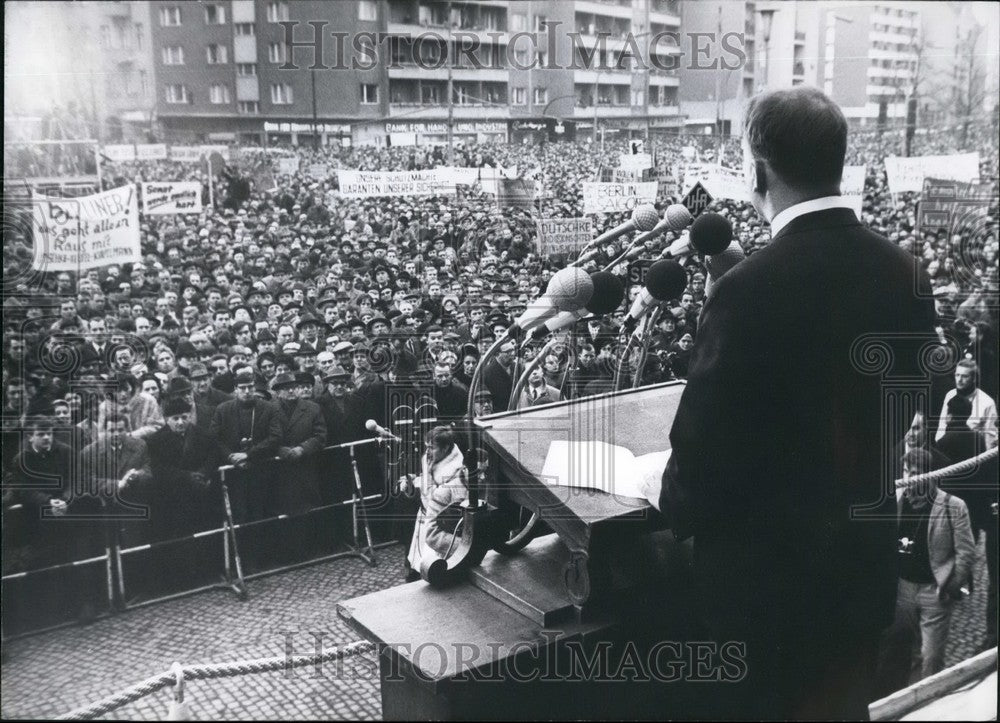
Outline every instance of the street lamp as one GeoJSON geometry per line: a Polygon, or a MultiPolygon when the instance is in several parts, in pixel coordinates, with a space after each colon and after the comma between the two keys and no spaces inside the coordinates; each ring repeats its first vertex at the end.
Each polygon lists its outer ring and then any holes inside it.
{"type": "Polygon", "coordinates": [[[764,43],[763,82],[764,87],[769,86],[769,45],[772,27],[773,19],[776,10],[772,8],[768,8],[759,10],[761,16],[762,24],[762,35],[764,43]]]}

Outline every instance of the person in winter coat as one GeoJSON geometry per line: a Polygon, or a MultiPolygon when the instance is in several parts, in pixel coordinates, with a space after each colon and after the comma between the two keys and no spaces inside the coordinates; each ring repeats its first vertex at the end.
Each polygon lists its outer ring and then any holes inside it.
{"type": "Polygon", "coordinates": [[[419,490],[421,505],[407,557],[407,581],[419,580],[419,572],[422,562],[429,562],[438,557],[447,558],[458,541],[458,514],[457,505],[468,497],[467,476],[462,453],[457,445],[455,432],[449,427],[439,426],[429,431],[425,438],[426,451],[422,458],[422,472],[421,476],[409,475],[400,480],[400,490],[404,495],[412,496],[419,490]]]}

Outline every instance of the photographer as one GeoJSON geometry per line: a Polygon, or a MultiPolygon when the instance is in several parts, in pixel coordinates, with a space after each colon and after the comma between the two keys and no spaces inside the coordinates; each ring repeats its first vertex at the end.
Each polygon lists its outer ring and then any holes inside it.
{"type": "Polygon", "coordinates": [[[421,563],[439,557],[447,557],[456,544],[460,514],[456,506],[468,497],[467,476],[462,453],[457,444],[455,432],[449,427],[439,426],[429,431],[424,439],[426,450],[421,460],[422,476],[409,475],[399,480],[399,490],[404,496],[411,497],[419,490],[421,504],[407,557],[407,582],[419,579],[421,563]]]}

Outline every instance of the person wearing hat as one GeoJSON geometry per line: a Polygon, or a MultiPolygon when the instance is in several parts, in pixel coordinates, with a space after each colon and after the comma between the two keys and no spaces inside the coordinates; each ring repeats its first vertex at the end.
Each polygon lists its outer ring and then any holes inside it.
{"type": "Polygon", "coordinates": [[[196,362],[190,366],[188,378],[192,387],[192,397],[196,405],[204,406],[207,412],[206,420],[210,421],[215,410],[221,403],[229,400],[233,397],[213,385],[211,376],[206,365],[196,362]]]}
{"type": "MultiPolygon", "coordinates": [[[[283,437],[282,420],[277,407],[270,402],[257,398],[255,393],[256,379],[250,366],[236,369],[235,380],[236,397],[219,405],[213,416],[210,433],[226,463],[235,466],[229,486],[235,521],[242,522],[263,519],[265,515],[269,481],[273,471],[264,463],[276,454],[283,437]]],[[[258,562],[257,537],[247,536],[243,547],[246,563],[252,567],[258,562]]]]}
{"type": "Polygon", "coordinates": [[[319,405],[309,400],[300,398],[301,380],[293,372],[276,376],[271,388],[277,397],[276,405],[282,425],[282,434],[277,453],[282,462],[281,474],[276,477],[273,489],[274,501],[273,513],[294,515],[304,513],[321,503],[319,465],[320,453],[326,444],[327,432],[325,421],[319,405]]]}
{"type": "Polygon", "coordinates": [[[311,314],[307,313],[301,316],[296,324],[299,334],[299,343],[302,348],[309,348],[317,352],[324,348],[324,341],[320,334],[321,327],[328,328],[326,323],[321,321],[311,314]]]}
{"type": "Polygon", "coordinates": [[[353,356],[354,344],[348,341],[342,341],[334,346],[332,350],[338,364],[346,369],[353,372],[353,356]]]}
{"type": "MultiPolygon", "coordinates": [[[[209,433],[209,423],[199,424],[196,418],[197,410],[192,404],[188,392],[169,391],[162,410],[167,424],[146,440],[151,476],[128,486],[130,499],[149,506],[150,510],[148,521],[152,540],[171,539],[216,526],[222,517],[220,498],[212,492],[211,481],[217,465],[215,444],[209,433]]],[[[157,577],[168,581],[191,562],[173,556],[169,553],[153,555],[153,566],[161,571],[157,577]]],[[[178,390],[183,387],[179,378],[170,382],[178,390]]],[[[183,553],[179,548],[167,546],[176,556],[183,553]]]]}

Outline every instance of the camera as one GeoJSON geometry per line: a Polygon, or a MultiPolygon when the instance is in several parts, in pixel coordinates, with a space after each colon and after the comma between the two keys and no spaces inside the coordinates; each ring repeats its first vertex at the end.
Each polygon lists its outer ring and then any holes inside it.
{"type": "Polygon", "coordinates": [[[907,537],[903,537],[898,539],[898,552],[902,554],[913,554],[913,548],[915,544],[915,540],[912,540],[907,537]]]}

